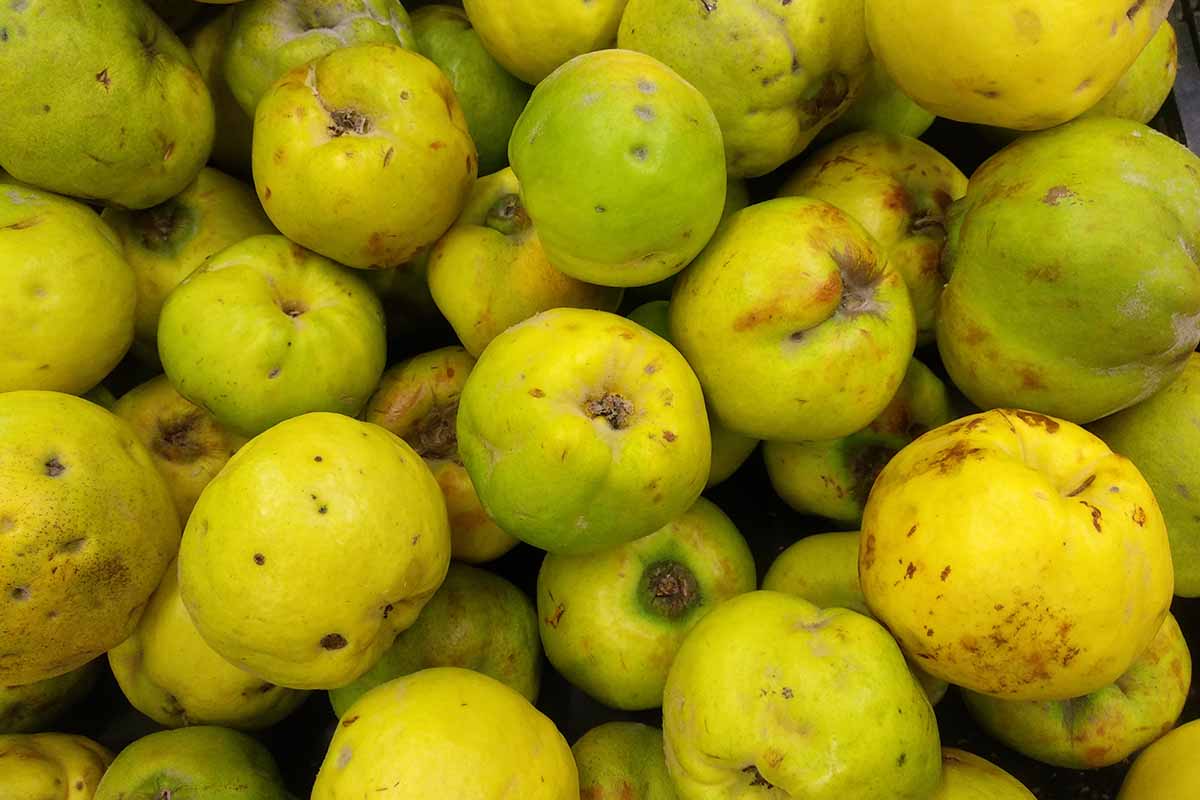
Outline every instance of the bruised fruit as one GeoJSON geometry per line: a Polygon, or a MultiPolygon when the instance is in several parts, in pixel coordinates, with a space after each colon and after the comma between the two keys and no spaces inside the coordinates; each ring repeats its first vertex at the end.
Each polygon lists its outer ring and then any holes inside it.
{"type": "Polygon", "coordinates": [[[575,56],[608,47],[614,43],[626,0],[589,0],[583,3],[571,0],[464,0],[463,6],[488,52],[508,71],[528,84],[538,84],[558,67],[575,56]]]}
{"type": "Polygon", "coordinates": [[[244,436],[254,436],[281,421],[315,410],[357,415],[375,388],[386,362],[386,338],[380,301],[358,274],[276,235],[250,237],[208,258],[169,294],[159,319],[158,346],[165,373],[181,396],[210,412],[221,425],[244,436]]]}
{"type": "Polygon", "coordinates": [[[434,300],[469,353],[477,357],[490,341],[509,327],[542,311],[565,306],[615,311],[621,301],[622,289],[592,285],[567,275],[551,265],[520,196],[520,185],[510,168],[477,180],[464,210],[452,228],[435,245],[428,258],[428,285],[434,300]]]}
{"type": "Polygon", "coordinates": [[[178,562],[182,600],[205,642],[226,659],[271,683],[292,688],[334,688],[355,680],[375,663],[402,630],[410,626],[445,576],[450,556],[450,540],[445,505],[439,487],[421,458],[402,440],[382,428],[335,414],[315,412],[283,422],[245,444],[201,494],[185,531],[178,562]]]}
{"type": "Polygon", "coordinates": [[[172,31],[140,0],[112,0],[64,5],[56,0],[19,0],[0,7],[0,29],[4,46],[0,48],[0,97],[7,98],[4,126],[0,127],[0,166],[15,178],[50,191],[128,208],[147,208],[179,193],[191,182],[209,157],[214,135],[214,113],[210,95],[187,50],[172,31]]]}
{"type": "Polygon", "coordinates": [[[667,765],[681,800],[721,800],[725,798],[830,800],[853,797],[857,800],[926,800],[938,785],[941,764],[938,730],[932,710],[888,632],[871,619],[844,609],[822,610],[802,599],[777,592],[757,591],[728,600],[698,623],[681,646],[669,673],[663,700],[663,727],[667,765]]]}
{"type": "Polygon", "coordinates": [[[722,602],[756,588],[755,566],[749,547],[730,519],[715,505],[701,497],[689,510],[655,533],[609,550],[580,556],[547,555],[538,574],[537,601],[541,643],[550,662],[567,680],[607,706],[627,710],[651,709],[661,705],[663,688],[673,657],[690,629],[722,602]]]}
{"type": "Polygon", "coordinates": [[[984,759],[964,751],[951,748],[942,748],[942,781],[930,800],[1036,800],[1035,796],[1023,785],[1005,771],[984,759]]]}
{"type": "Polygon", "coordinates": [[[678,800],[666,766],[663,753],[663,735],[660,729],[634,722],[609,722],[589,730],[571,748],[579,773],[580,797],[595,800],[610,798],[624,798],[628,800],[678,800]]]}
{"type": "Polygon", "coordinates": [[[731,216],[697,260],[679,277],[672,296],[669,318],[672,339],[696,372],[717,420],[738,433],[768,440],[796,441],[838,438],[862,429],[883,411],[900,386],[914,349],[916,332],[911,301],[901,275],[889,265],[879,244],[861,225],[827,202],[790,196],[753,205],[731,216]]]}
{"type": "Polygon", "coordinates": [[[22,735],[0,735],[0,797],[9,800],[92,800],[103,775],[114,757],[105,747],[85,737],[58,733],[39,733],[22,735]]]}
{"type": "Polygon", "coordinates": [[[866,77],[871,58],[865,34],[862,3],[855,0],[815,0],[764,4],[759,0],[631,0],[621,23],[618,46],[648,53],[668,65],[699,89],[711,104],[721,127],[730,175],[756,177],[770,172],[804,150],[825,125],[838,117],[850,104],[866,77]]]}
{"type": "Polygon", "coordinates": [[[913,358],[900,388],[882,413],[864,429],[841,439],[803,442],[769,442],[764,445],[763,455],[773,490],[794,510],[820,516],[855,527],[859,525],[867,498],[878,474],[894,454],[921,434],[950,421],[953,417],[946,388],[933,372],[913,358]]]}
{"type": "Polygon", "coordinates": [[[933,341],[939,296],[945,283],[939,264],[946,235],[946,215],[951,203],[967,193],[967,178],[949,160],[923,142],[902,135],[865,131],[845,136],[813,154],[779,191],[780,196],[805,196],[832,203],[860,223],[882,245],[891,267],[899,271],[910,293],[920,341],[933,341]]]}
{"type": "Polygon", "coordinates": [[[606,50],[573,58],[539,84],[514,128],[508,149],[512,168],[520,183],[521,198],[551,265],[578,279],[605,286],[635,286],[655,283],[678,272],[699,253],[714,232],[722,214],[727,182],[719,125],[703,95],[671,69],[648,55],[625,50],[606,50]],[[653,198],[653,213],[647,214],[647,198],[653,198]]]}
{"type": "Polygon", "coordinates": [[[183,192],[161,204],[139,211],[106,209],[102,216],[120,239],[123,251],[137,278],[135,338],[153,363],[156,359],[156,340],[160,313],[164,300],[178,284],[212,255],[251,236],[275,233],[250,187],[214,169],[205,168],[183,192]]]}
{"type": "Polygon", "coordinates": [[[33,732],[46,729],[61,717],[66,711],[89,695],[96,683],[102,669],[102,660],[98,658],[77,669],[52,678],[28,684],[13,686],[0,686],[0,734],[33,732]]]}
{"type": "Polygon", "coordinates": [[[252,162],[257,195],[270,219],[287,238],[349,267],[379,269],[398,266],[425,251],[450,227],[465,203],[476,176],[476,151],[451,83],[432,61],[396,45],[378,44],[343,48],[285,73],[265,94],[255,114],[252,162]]]}
{"type": "Polygon", "coordinates": [[[410,18],[399,0],[244,0],[236,7],[224,54],[223,72],[234,96],[246,115],[253,119],[259,102],[272,84],[287,72],[324,56],[337,49],[372,43],[393,44],[415,50],[416,42],[410,18]]]}
{"type": "Polygon", "coordinates": [[[866,0],[866,21],[871,50],[903,91],[929,111],[950,119],[1022,130],[1038,130],[1066,122],[1092,107],[1115,85],[1161,25],[1174,0],[1099,0],[1087,3],[1026,4],[1008,0],[981,5],[960,0],[866,0]]]}
{"type": "Polygon", "coordinates": [[[541,653],[535,609],[528,596],[504,579],[487,571],[452,562],[443,583],[430,599],[413,625],[398,636],[394,643],[368,672],[352,683],[329,692],[334,712],[340,717],[364,694],[382,683],[429,668],[450,666],[471,669],[494,678],[518,692],[532,703],[537,700],[541,673],[541,653]]]}
{"type": "Polygon", "coordinates": [[[1168,733],[1141,753],[1130,768],[1121,787],[1117,800],[1157,800],[1161,798],[1190,797],[1200,792],[1200,761],[1196,757],[1197,748],[1200,744],[1200,719],[1181,726],[1168,733]]]}
{"type": "Polygon", "coordinates": [[[449,517],[453,558],[470,563],[491,561],[512,549],[519,541],[503,531],[484,511],[458,452],[456,424],[460,395],[476,360],[461,348],[447,347],[414,357],[389,368],[363,414],[364,421],[379,425],[405,440],[426,462],[443,492],[449,517]]]}
{"type": "Polygon", "coordinates": [[[197,726],[154,733],[137,740],[120,752],[105,774],[93,800],[289,800],[278,768],[266,747],[246,734],[214,726],[197,726]]]}
{"type": "Polygon", "coordinates": [[[553,723],[516,691],[491,678],[474,671],[447,667],[428,669],[380,685],[359,699],[342,717],[316,779],[311,800],[369,797],[381,800],[403,800],[408,798],[463,797],[497,798],[507,796],[524,800],[580,800],[577,771],[568,745],[553,723]]]}
{"type": "Polygon", "coordinates": [[[459,453],[487,513],[508,533],[552,553],[577,554],[599,551],[648,535],[685,512],[701,493],[709,472],[711,447],[703,394],[689,365],[672,345],[639,325],[604,311],[554,308],[510,328],[492,342],[478,360],[461,394],[457,425],[459,453]]]}
{"type": "Polygon", "coordinates": [[[145,605],[178,547],[180,525],[168,489],[149,455],[126,422],[84,399],[52,392],[19,391],[0,394],[0,582],[6,598],[0,609],[0,638],[6,650],[0,661],[0,685],[19,685],[44,680],[77,669],[125,639],[132,632],[145,605]]]}
{"type": "Polygon", "coordinates": [[[970,713],[982,729],[1011,748],[1038,761],[1071,769],[1092,769],[1118,763],[1170,730],[1182,712],[1191,685],[1192,665],[1187,643],[1174,617],[1168,614],[1153,642],[1114,683],[1088,695],[1059,701],[1008,701],[964,691],[963,696],[970,713]]]}
{"type": "Polygon", "coordinates": [[[859,565],[861,584],[869,607],[924,670],[963,688],[1009,700],[1055,700],[1086,695],[1116,681],[1156,637],[1172,597],[1172,568],[1165,526],[1151,489],[1130,461],[1111,452],[1102,441],[1069,422],[1022,410],[995,410],[967,417],[925,434],[896,455],[880,473],[864,512],[859,565]]]}
{"type": "Polygon", "coordinates": [[[135,275],[122,253],[118,237],[91,209],[74,201],[6,180],[0,182],[0,392],[32,388],[81,394],[93,388],[119,363],[131,344],[134,331],[135,275]]]}
{"type": "Polygon", "coordinates": [[[125,696],[135,708],[161,725],[172,728],[196,725],[213,725],[246,730],[265,728],[278,722],[295,710],[307,698],[305,692],[279,687],[264,681],[228,662],[203,641],[180,598],[177,565],[173,562],[167,570],[132,635],[109,653],[108,658],[112,671],[125,696]]]}
{"type": "Polygon", "coordinates": [[[181,524],[185,524],[197,499],[204,488],[245,441],[244,437],[226,430],[208,412],[185,399],[174,389],[164,374],[132,389],[113,405],[113,413],[127,421],[151,456],[153,462],[165,479],[178,513],[181,524]]]}

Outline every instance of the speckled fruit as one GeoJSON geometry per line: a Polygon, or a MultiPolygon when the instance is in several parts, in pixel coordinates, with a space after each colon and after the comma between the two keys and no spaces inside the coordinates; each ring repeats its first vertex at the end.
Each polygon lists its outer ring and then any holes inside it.
{"type": "Polygon", "coordinates": [[[105,747],[85,737],[55,733],[0,736],[0,796],[10,800],[92,800],[103,775],[114,756],[105,747]]]}
{"type": "Polygon", "coordinates": [[[398,46],[381,44],[345,47],[285,73],[264,95],[255,115],[252,163],[257,194],[272,222],[290,239],[342,264],[358,268],[389,268],[405,263],[426,250],[450,227],[464,205],[477,174],[476,150],[451,84],[434,62],[398,46]]]}
{"type": "Polygon", "coordinates": [[[1089,694],[1118,679],[1157,635],[1172,597],[1172,568],[1165,526],[1153,493],[1131,462],[1111,452],[1102,441],[1069,422],[1025,411],[997,410],[969,416],[925,434],[896,455],[880,474],[864,512],[859,568],[861,583],[868,605],[921,667],[937,677],[977,692],[1011,700],[1056,700],[1089,694]]]}
{"type": "Polygon", "coordinates": [[[335,688],[356,679],[374,664],[402,630],[410,626],[445,576],[450,556],[450,540],[445,505],[436,482],[420,457],[402,440],[378,426],[330,413],[311,413],[282,423],[244,445],[203,492],[187,524],[179,554],[180,588],[184,604],[204,640],[226,659],[274,684],[295,688],[335,688]]]}
{"type": "Polygon", "coordinates": [[[1153,642],[1114,683],[1088,695],[1060,701],[1008,701],[964,691],[963,696],[971,715],[990,736],[1035,760],[1070,769],[1094,769],[1118,763],[1171,730],[1182,712],[1191,684],[1192,664],[1188,646],[1174,617],[1168,614],[1153,642]]]}
{"type": "Polygon", "coordinates": [[[473,671],[448,667],[429,669],[385,683],[363,696],[348,710],[337,727],[313,789],[312,800],[336,800],[361,796],[381,800],[406,800],[410,798],[500,798],[506,795],[523,800],[579,800],[578,774],[569,747],[552,722],[516,691],[493,679],[473,671]]]}
{"type": "Polygon", "coordinates": [[[135,277],[112,230],[89,208],[71,200],[6,180],[0,183],[0,392],[31,388],[82,394],[92,388],[117,365],[130,346],[134,334],[135,277]]]}
{"type": "Polygon", "coordinates": [[[648,53],[671,67],[705,94],[722,128],[729,172],[737,177],[767,174],[804,150],[824,126],[839,116],[858,93],[872,61],[864,29],[863,4],[857,0],[814,0],[764,3],[760,0],[630,0],[620,27],[619,46],[648,53]]]}
{"type": "Polygon", "coordinates": [[[1085,424],[1149,397],[1178,375],[1200,339],[1200,158],[1163,134],[1131,121],[1097,117],[1022,138],[991,158],[972,177],[966,197],[951,209],[942,266],[950,280],[942,296],[937,335],[941,356],[953,381],[979,408],[1020,407],[1085,424]]]}
{"type": "Polygon", "coordinates": [[[567,680],[607,706],[630,711],[660,707],[669,667],[689,630],[726,600],[756,588],[755,566],[750,549],[730,519],[712,502],[701,497],[686,513],[654,533],[610,550],[579,556],[548,555],[541,564],[537,585],[538,619],[542,645],[550,662],[567,680]]]}
{"type": "Polygon", "coordinates": [[[542,311],[566,306],[616,311],[622,297],[622,289],[592,285],[567,275],[552,266],[520,197],[520,185],[510,168],[477,180],[465,207],[452,228],[435,245],[428,259],[428,286],[435,302],[452,326],[463,345],[474,356],[481,354],[489,342],[509,327],[542,311]]]}
{"type": "Polygon", "coordinates": [[[707,248],[679,278],[670,303],[671,338],[695,370],[716,419],[738,433],[768,440],[796,441],[838,438],[862,429],[883,411],[901,384],[915,345],[916,332],[911,302],[901,274],[889,265],[878,243],[861,225],[827,202],[791,196],[753,205],[729,217],[707,248]]]}
{"type": "Polygon", "coordinates": [[[646,536],[682,514],[699,496],[709,472],[711,447],[702,391],[686,360],[668,342],[632,322],[606,312],[576,309],[553,309],[510,328],[491,343],[476,364],[461,395],[458,417],[459,452],[486,511],[505,531],[549,552],[575,554],[598,551],[646,536]]]}
{"type": "Polygon", "coordinates": [[[161,375],[132,389],[118,400],[112,408],[113,413],[126,420],[149,453],[155,465],[165,480],[179,515],[181,524],[185,524],[199,495],[246,439],[225,429],[207,412],[180,395],[165,376],[161,375]]]}
{"type": "Polygon", "coordinates": [[[93,403],[72,396],[48,392],[24,391],[0,394],[0,566],[0,586],[4,586],[5,600],[0,610],[0,641],[5,641],[5,654],[0,660],[0,684],[17,685],[44,680],[76,669],[127,638],[179,544],[179,523],[168,489],[129,425],[93,403]]]}
{"type": "Polygon", "coordinates": [[[866,0],[867,31],[872,51],[901,89],[929,111],[951,119],[1023,130],[1039,130],[1070,120],[1090,108],[1114,86],[1161,25],[1174,0],[1115,0],[1038,4],[1010,0],[981,5],[962,0],[866,0]]]}
{"type": "Polygon", "coordinates": [[[159,316],[166,297],[186,277],[212,255],[251,236],[275,233],[251,187],[214,169],[205,168],[182,193],[158,205],[138,212],[107,208],[102,216],[120,239],[123,252],[137,279],[135,338],[151,361],[155,360],[159,316]]]}
{"type": "Polygon", "coordinates": [[[942,781],[930,800],[1036,800],[1035,796],[1022,784],[1005,771],[984,759],[967,752],[951,748],[942,748],[942,781]]]}
{"type": "Polygon", "coordinates": [[[248,238],[212,256],[178,285],[165,301],[159,321],[158,348],[166,374],[179,394],[210,412],[219,423],[237,433],[251,437],[281,421],[314,410],[357,415],[376,386],[385,364],[386,344],[383,315],[379,301],[360,276],[275,234],[248,238]]]}
{"type": "Polygon", "coordinates": [[[131,208],[143,208],[158,204],[185,189],[208,159],[214,136],[214,114],[210,95],[188,52],[172,31],[141,0],[89,0],[65,6],[56,0],[21,0],[0,6],[0,28],[5,34],[0,52],[0,97],[7,98],[4,126],[0,127],[0,166],[16,178],[51,191],[131,208]]]}
{"type": "Polygon", "coordinates": [[[951,203],[967,193],[967,178],[953,163],[925,143],[902,135],[865,131],[843,137],[813,154],[779,191],[779,196],[803,196],[824,200],[846,212],[874,236],[885,251],[890,265],[901,273],[912,300],[920,343],[933,341],[938,303],[945,281],[939,264],[946,235],[946,215],[951,203]]]}
{"type": "Polygon", "coordinates": [[[17,686],[0,686],[0,734],[35,732],[39,730],[47,730],[73,706],[91,693],[102,670],[103,660],[98,658],[81,667],[53,678],[17,686]]]}
{"type": "Polygon", "coordinates": [[[663,749],[663,735],[660,729],[636,722],[609,722],[591,729],[573,745],[572,752],[579,771],[580,798],[595,800],[622,798],[626,800],[679,800],[666,767],[663,749]]]}
{"type": "Polygon", "coordinates": [[[879,472],[896,453],[919,435],[950,421],[953,417],[946,388],[934,373],[914,358],[898,391],[881,414],[864,429],[840,439],[803,442],[769,442],[764,445],[763,454],[772,488],[788,505],[799,512],[818,515],[846,525],[858,527],[870,491],[879,472]]]}
{"type": "Polygon", "coordinates": [[[772,800],[789,797],[810,800],[926,800],[938,784],[941,764],[938,731],[933,712],[891,636],[874,620],[844,609],[822,610],[800,598],[775,592],[757,590],[723,603],[691,630],[671,668],[663,699],[663,727],[667,765],[681,800],[772,800]]]}
{"type": "Polygon", "coordinates": [[[521,197],[551,264],[569,275],[593,283],[610,286],[634,286],[655,283],[681,270],[704,246],[716,229],[724,205],[726,178],[720,128],[704,96],[672,70],[652,57],[626,50],[606,50],[573,58],[538,85],[513,131],[509,147],[510,163],[521,184],[521,197]],[[646,198],[653,198],[653,212],[647,215],[646,198]]]}
{"type": "Polygon", "coordinates": [[[485,674],[512,688],[533,703],[537,701],[542,667],[535,608],[529,597],[506,580],[487,571],[452,562],[443,583],[430,599],[413,625],[398,636],[393,644],[370,670],[353,683],[328,692],[334,711],[340,718],[364,694],[382,683],[432,667],[462,667],[485,674]]]}
{"type": "Polygon", "coordinates": [[[258,104],[273,83],[287,72],[324,56],[337,49],[363,44],[380,43],[415,49],[416,43],[410,18],[399,0],[243,0],[236,8],[223,59],[223,72],[234,96],[246,115],[253,118],[258,104]]]}

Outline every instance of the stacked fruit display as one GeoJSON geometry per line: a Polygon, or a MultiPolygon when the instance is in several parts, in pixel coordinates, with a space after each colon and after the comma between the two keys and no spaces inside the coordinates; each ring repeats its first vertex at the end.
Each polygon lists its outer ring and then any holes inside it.
{"type": "Polygon", "coordinates": [[[396,0],[12,0],[0,15],[0,451],[0,800],[234,800],[402,798],[561,800],[956,800],[1072,797],[1052,779],[1029,787],[949,734],[933,708],[949,694],[991,738],[1034,762],[1080,771],[1124,763],[1123,800],[1200,796],[1188,637],[1170,610],[1173,598],[1200,594],[1200,157],[1148,125],[1171,91],[1177,65],[1169,0],[1041,5],[919,0],[478,0],[406,9],[396,0]],[[549,674],[613,719],[567,741],[564,701],[541,690],[549,674]],[[793,511],[786,550],[769,540],[748,508],[772,492],[793,511]],[[956,163],[920,139],[936,119],[987,158],[956,163]],[[159,731],[132,737],[111,722],[131,708],[159,731]],[[88,738],[75,717],[89,702],[109,718],[88,738]],[[324,755],[310,770],[296,743],[305,739],[324,755]]]}

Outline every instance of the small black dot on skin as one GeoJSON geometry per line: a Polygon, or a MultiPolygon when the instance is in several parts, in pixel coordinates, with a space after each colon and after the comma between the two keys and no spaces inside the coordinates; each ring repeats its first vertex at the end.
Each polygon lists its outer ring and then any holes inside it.
{"type": "Polygon", "coordinates": [[[336,633],[330,633],[321,638],[320,645],[323,649],[330,650],[338,650],[344,648],[348,643],[346,639],[340,634],[336,633]]]}
{"type": "Polygon", "coordinates": [[[253,557],[254,562],[261,567],[265,562],[265,556],[260,553],[256,553],[253,557]]]}
{"type": "Polygon", "coordinates": [[[314,461],[319,463],[323,461],[323,457],[319,455],[318,455],[314,457],[314,461]]]}
{"type": "Polygon", "coordinates": [[[318,513],[321,514],[326,514],[328,510],[328,506],[323,505],[318,508],[318,513]]]}
{"type": "Polygon", "coordinates": [[[58,477],[67,469],[59,460],[57,456],[54,456],[47,460],[44,465],[46,475],[52,477],[58,477]]]}

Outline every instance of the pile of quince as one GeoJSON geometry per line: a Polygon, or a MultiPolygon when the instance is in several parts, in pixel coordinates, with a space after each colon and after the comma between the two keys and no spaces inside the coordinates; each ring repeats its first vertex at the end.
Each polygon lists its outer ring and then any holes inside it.
{"type": "MultiPolygon", "coordinates": [[[[1200,157],[1148,125],[1172,90],[1177,57],[1169,0],[1042,4],[1005,0],[465,0],[462,7],[375,0],[8,0],[0,10],[0,672],[0,800],[276,800],[311,791],[312,800],[948,800],[1033,798],[1033,792],[996,765],[941,740],[934,707],[952,686],[982,730],[1033,761],[1078,770],[1129,762],[1122,800],[1200,796],[1200,721],[1178,726],[1191,683],[1189,644],[1170,610],[1173,598],[1200,595],[1200,157]],[[808,534],[781,552],[764,547],[754,513],[728,515],[709,497],[764,496],[768,482],[808,534]],[[569,743],[557,726],[572,710],[540,693],[544,661],[616,719],[569,743]],[[108,686],[162,730],[135,740],[108,723],[88,739],[74,715],[108,686]],[[939,116],[932,138],[987,157],[970,175],[921,139],[939,116]],[[304,704],[328,724],[282,737],[304,704]],[[294,746],[304,739],[326,753],[318,773],[294,746]],[[537,587],[507,581],[525,565],[537,587]]],[[[1050,779],[1038,796],[1065,797],[1050,779]]]]}

